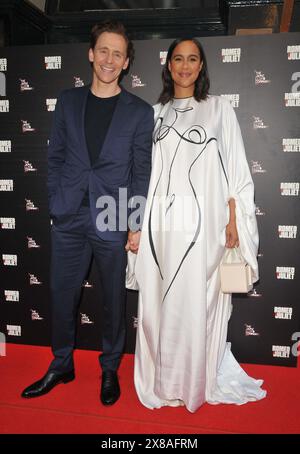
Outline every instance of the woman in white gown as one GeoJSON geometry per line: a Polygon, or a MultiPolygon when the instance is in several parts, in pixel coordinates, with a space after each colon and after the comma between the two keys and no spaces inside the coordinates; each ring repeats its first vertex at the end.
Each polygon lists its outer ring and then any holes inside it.
{"type": "Polygon", "coordinates": [[[249,171],[239,126],[233,109],[228,101],[221,97],[208,95],[209,82],[205,55],[199,41],[178,39],[170,46],[163,74],[164,87],[159,104],[155,106],[155,121],[152,173],[135,272],[140,292],[139,297],[138,322],[134,377],[137,394],[142,404],[151,409],[167,405],[172,406],[185,405],[189,411],[194,412],[205,402],[242,404],[265,397],[265,391],[261,389],[262,380],[256,380],[248,376],[234,358],[226,341],[228,321],[231,313],[231,295],[220,292],[219,265],[226,247],[240,246],[242,254],[252,268],[253,282],[258,279],[257,254],[258,236],[255,212],[253,182],[249,171]]]}

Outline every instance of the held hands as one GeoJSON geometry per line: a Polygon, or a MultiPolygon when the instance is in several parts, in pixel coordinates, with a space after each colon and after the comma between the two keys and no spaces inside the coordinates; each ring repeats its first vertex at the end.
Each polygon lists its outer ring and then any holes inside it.
{"type": "Polygon", "coordinates": [[[231,248],[238,247],[239,245],[239,240],[238,233],[235,220],[231,221],[230,220],[226,227],[226,245],[225,243],[226,248],[231,248]]]}
{"type": "Polygon", "coordinates": [[[128,252],[129,250],[134,253],[137,254],[139,246],[140,239],[141,233],[140,231],[135,232],[129,231],[128,233],[128,237],[127,242],[125,246],[125,250],[128,252]]]}

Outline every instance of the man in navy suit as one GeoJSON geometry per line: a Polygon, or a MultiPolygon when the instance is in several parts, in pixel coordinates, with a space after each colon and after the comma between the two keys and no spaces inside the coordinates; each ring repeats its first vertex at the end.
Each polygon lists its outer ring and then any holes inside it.
{"type": "Polygon", "coordinates": [[[139,225],[129,226],[119,214],[125,208],[125,219],[127,215],[128,199],[132,210],[139,196],[147,197],[151,166],[151,150],[153,123],[153,110],[150,105],[123,89],[119,83],[123,73],[128,69],[133,58],[133,47],[122,24],[115,22],[106,22],[92,28],[89,58],[93,71],[92,85],[63,91],[56,105],[54,123],[50,139],[48,165],[48,185],[50,214],[53,222],[52,229],[51,289],[52,297],[52,349],[54,358],[45,376],[24,390],[21,397],[31,398],[46,394],[59,383],[67,383],[75,378],[73,356],[75,339],[76,313],[82,284],[93,256],[99,271],[103,292],[105,320],[103,324],[102,353],[99,359],[102,370],[102,380],[100,397],[103,404],[110,405],[118,400],[120,393],[117,371],[124,347],[125,337],[125,292],[126,249],[137,252],[140,236],[139,225]]]}

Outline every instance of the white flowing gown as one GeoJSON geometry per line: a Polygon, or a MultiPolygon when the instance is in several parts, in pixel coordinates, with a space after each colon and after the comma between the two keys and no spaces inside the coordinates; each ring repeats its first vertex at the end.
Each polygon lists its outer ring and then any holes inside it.
{"type": "Polygon", "coordinates": [[[258,278],[257,254],[258,236],[255,212],[253,183],[247,162],[241,132],[233,109],[226,99],[216,96],[210,96],[204,101],[198,102],[193,98],[175,99],[164,106],[160,105],[155,106],[156,125],[154,130],[153,165],[139,251],[135,267],[135,273],[139,288],[138,322],[134,377],[137,394],[142,404],[151,409],[167,405],[172,406],[185,405],[189,411],[194,412],[204,403],[231,403],[240,404],[264,398],[267,393],[261,389],[262,380],[256,380],[248,376],[239,365],[230,351],[230,344],[226,342],[228,321],[232,310],[230,295],[220,292],[219,265],[225,250],[225,229],[229,219],[228,200],[232,197],[236,202],[236,213],[241,252],[246,260],[251,265],[254,283],[258,278]]]}

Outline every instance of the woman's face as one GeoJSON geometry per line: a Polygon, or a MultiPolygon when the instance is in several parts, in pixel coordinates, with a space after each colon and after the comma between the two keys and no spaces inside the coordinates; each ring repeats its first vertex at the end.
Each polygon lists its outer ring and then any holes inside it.
{"type": "Polygon", "coordinates": [[[202,68],[203,63],[201,60],[199,49],[193,41],[187,40],[180,43],[175,47],[168,65],[171,76],[174,82],[174,93],[175,97],[184,97],[193,96],[194,93],[195,83],[202,68]]]}

